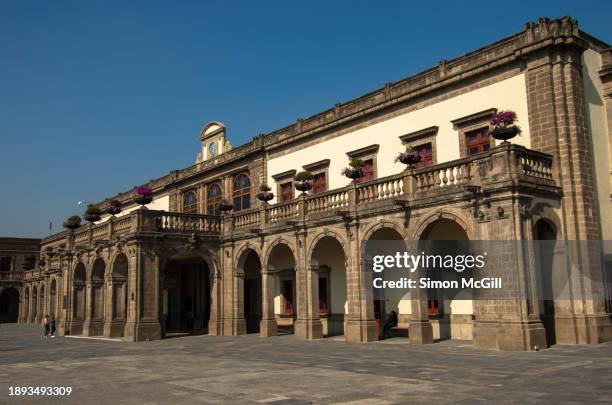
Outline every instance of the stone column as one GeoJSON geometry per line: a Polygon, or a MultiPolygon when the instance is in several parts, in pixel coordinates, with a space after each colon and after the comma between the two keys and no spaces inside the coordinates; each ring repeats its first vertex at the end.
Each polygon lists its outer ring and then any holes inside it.
{"type": "Polygon", "coordinates": [[[410,278],[416,280],[416,288],[412,288],[410,291],[411,305],[411,316],[409,326],[409,342],[412,344],[429,344],[433,343],[433,329],[428,314],[427,291],[419,287],[418,279],[419,275],[419,271],[412,273],[410,278]]]}
{"type": "Polygon", "coordinates": [[[208,334],[212,336],[221,336],[223,331],[222,324],[222,278],[219,270],[217,268],[210,279],[211,285],[211,300],[210,317],[208,325],[208,334]]]}
{"type": "Polygon", "coordinates": [[[89,276],[85,283],[85,319],[83,325],[83,330],[82,334],[85,336],[92,336],[91,331],[91,326],[93,319],[93,305],[96,305],[93,301],[93,286],[91,280],[89,276]]]}
{"type": "Polygon", "coordinates": [[[160,303],[159,272],[160,261],[159,254],[152,246],[143,246],[140,242],[129,246],[128,251],[129,295],[128,319],[125,328],[125,339],[132,341],[156,340],[161,339],[161,326],[159,321],[160,303]]]}
{"type": "Polygon", "coordinates": [[[104,300],[104,306],[103,311],[104,315],[103,336],[108,337],[112,337],[112,327],[114,319],[113,315],[115,302],[114,297],[114,282],[111,275],[107,274],[112,271],[112,268],[107,268],[106,271],[105,283],[104,300]]]}
{"type": "Polygon", "coordinates": [[[305,270],[296,271],[296,280],[299,278],[302,288],[301,294],[297,297],[301,297],[301,301],[298,305],[298,319],[296,320],[295,333],[297,337],[304,339],[317,339],[323,337],[323,333],[322,324],[319,315],[318,269],[318,266],[313,266],[309,265],[305,270]],[[301,314],[305,318],[299,318],[301,314]],[[300,307],[304,308],[300,312],[300,307]]]}
{"type": "Polygon", "coordinates": [[[272,270],[262,268],[261,272],[262,278],[262,318],[260,324],[260,336],[264,337],[277,336],[277,325],[274,312],[274,278],[275,276],[272,270]]]}
{"type": "Polygon", "coordinates": [[[244,313],[244,286],[245,274],[243,269],[236,269],[232,272],[233,278],[233,290],[232,294],[233,298],[232,323],[232,336],[245,335],[247,331],[244,313]]]}

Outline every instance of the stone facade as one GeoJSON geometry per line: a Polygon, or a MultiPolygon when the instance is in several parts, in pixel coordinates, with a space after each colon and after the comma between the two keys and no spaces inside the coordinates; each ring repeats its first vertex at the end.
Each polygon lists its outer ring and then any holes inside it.
{"type": "Polygon", "coordinates": [[[0,322],[14,322],[18,319],[20,308],[25,299],[21,293],[24,276],[24,272],[38,267],[38,260],[40,249],[40,239],[16,238],[0,238],[0,322]]]}
{"type": "MultiPolygon", "coordinates": [[[[168,210],[137,209],[43,239],[40,267],[27,272],[21,296],[32,297],[55,286],[58,300],[44,299],[45,306],[33,315],[31,298],[21,303],[20,322],[35,322],[42,312],[56,314],[60,333],[122,337],[130,341],[154,339],[186,331],[225,336],[256,332],[268,337],[287,330],[306,340],[342,333],[348,341],[365,342],[376,340],[389,305],[373,298],[371,280],[363,268],[363,242],[370,240],[422,240],[444,233],[468,240],[538,240],[542,225],[559,240],[602,240],[602,215],[587,104],[580,57],[588,50],[603,56],[600,76],[607,109],[607,130],[610,135],[610,90],[612,62],[607,45],[578,30],[576,21],[567,18],[529,23],[522,32],[374,92],[271,133],[255,137],[250,143],[215,154],[206,136],[196,164],[148,183],[157,196],[168,196],[168,210]],[[285,167],[280,174],[268,172],[271,159],[332,140],[344,134],[481,89],[520,74],[524,75],[531,148],[503,142],[470,157],[464,147],[458,160],[433,159],[434,165],[379,177],[374,169],[375,179],[266,205],[255,198],[261,183],[293,176],[295,167],[285,167]],[[218,195],[210,192],[212,184],[220,186],[220,195],[237,209],[217,215],[218,195]],[[185,213],[187,192],[194,194],[198,213],[185,213]]],[[[476,346],[501,350],[535,350],[554,343],[596,343],[610,340],[610,320],[602,290],[606,286],[585,277],[574,281],[569,300],[552,302],[553,312],[547,312],[535,293],[538,288],[533,266],[523,252],[510,263],[499,262],[524,299],[470,301],[469,308],[431,316],[427,291],[414,290],[408,300],[399,298],[401,325],[412,343],[425,344],[444,337],[472,340],[476,346]]],[[[586,274],[602,273],[603,257],[576,257],[586,274]]],[[[473,111],[473,118],[455,120],[460,140],[482,111],[473,111]]],[[[213,122],[215,143],[224,146],[225,127],[213,122]]],[[[113,197],[129,205],[135,194],[129,191],[113,197]]],[[[379,160],[378,146],[367,148],[379,160]]],[[[436,141],[439,129],[426,134],[436,141]]],[[[438,151],[446,145],[434,142],[438,151]]],[[[104,209],[111,199],[98,204],[104,209]]],[[[281,183],[274,190],[281,195],[281,183]]]]}

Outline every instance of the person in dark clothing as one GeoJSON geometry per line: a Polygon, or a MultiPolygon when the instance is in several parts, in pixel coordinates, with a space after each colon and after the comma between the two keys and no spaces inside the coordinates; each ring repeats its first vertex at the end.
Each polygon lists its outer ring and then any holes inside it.
{"type": "Polygon", "coordinates": [[[52,338],[56,337],[55,336],[56,328],[56,320],[54,315],[51,316],[50,329],[50,333],[52,338]]]}
{"type": "Polygon", "coordinates": [[[398,315],[396,311],[392,310],[383,328],[383,337],[389,337],[391,333],[392,328],[397,326],[398,324],[398,315]]]}
{"type": "Polygon", "coordinates": [[[50,327],[49,320],[47,315],[45,315],[43,319],[44,332],[44,336],[46,339],[49,335],[50,327]]]}

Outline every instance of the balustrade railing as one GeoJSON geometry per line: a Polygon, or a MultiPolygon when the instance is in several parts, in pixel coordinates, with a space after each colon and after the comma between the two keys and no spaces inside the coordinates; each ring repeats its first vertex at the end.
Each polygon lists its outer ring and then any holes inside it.
{"type": "Polygon", "coordinates": [[[357,188],[357,200],[358,204],[367,203],[380,200],[399,197],[404,194],[403,174],[399,174],[397,175],[389,176],[379,179],[358,185],[357,188]]]}
{"type": "Polygon", "coordinates": [[[328,212],[333,212],[340,210],[349,206],[349,193],[348,188],[343,188],[341,189],[333,190],[322,193],[309,196],[305,199],[306,203],[306,212],[309,214],[316,214],[328,212]]]}
{"type": "Polygon", "coordinates": [[[272,205],[268,207],[268,214],[267,223],[274,224],[283,221],[294,219],[298,217],[298,210],[299,206],[297,200],[292,200],[290,201],[282,202],[272,205]]]}
{"type": "Polygon", "coordinates": [[[218,234],[220,230],[220,216],[191,214],[165,212],[161,211],[149,211],[145,216],[153,216],[156,221],[156,230],[160,231],[197,233],[212,234],[218,234]]]}
{"type": "Polygon", "coordinates": [[[260,209],[251,209],[246,211],[241,211],[234,214],[234,227],[237,229],[252,227],[260,225],[260,209]]]}
{"type": "Polygon", "coordinates": [[[466,184],[473,178],[472,169],[473,159],[461,159],[421,169],[416,170],[414,175],[416,180],[417,192],[427,190],[443,187],[466,184]]]}
{"type": "Polygon", "coordinates": [[[0,281],[22,281],[24,278],[24,271],[13,271],[9,272],[0,272],[0,281]]]}

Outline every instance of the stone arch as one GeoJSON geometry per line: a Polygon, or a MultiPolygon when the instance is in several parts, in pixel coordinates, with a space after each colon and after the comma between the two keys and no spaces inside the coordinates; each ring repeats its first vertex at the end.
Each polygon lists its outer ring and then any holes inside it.
{"type": "Polygon", "coordinates": [[[369,240],[376,232],[380,230],[385,228],[392,229],[398,233],[402,239],[406,239],[406,233],[404,227],[399,223],[394,221],[388,220],[381,220],[383,221],[376,222],[366,228],[365,232],[362,234],[364,235],[361,239],[365,241],[369,240]]]}
{"type": "Polygon", "coordinates": [[[314,275],[318,276],[318,307],[323,336],[345,335],[347,329],[349,308],[355,308],[357,303],[353,302],[349,305],[347,261],[347,245],[338,233],[328,230],[318,233],[312,240],[308,255],[308,259],[314,275]]]}
{"type": "Polygon", "coordinates": [[[87,274],[86,265],[81,261],[75,262],[75,264],[72,276],[72,298],[71,296],[72,303],[71,320],[70,333],[76,335],[83,333],[83,325],[86,315],[86,307],[87,303],[86,286],[87,274]]]}
{"type": "Polygon", "coordinates": [[[444,219],[453,221],[463,229],[469,240],[476,240],[475,232],[468,219],[463,214],[447,210],[441,210],[427,215],[418,222],[414,228],[412,235],[412,240],[420,240],[429,227],[439,220],[444,219]]]}
{"type": "Polygon", "coordinates": [[[128,292],[129,262],[127,257],[124,253],[120,252],[114,255],[110,271],[111,275],[111,286],[112,290],[111,301],[111,311],[112,321],[110,325],[106,327],[108,335],[112,337],[119,336],[123,336],[125,321],[127,318],[127,306],[128,300],[127,296],[128,292]]]}
{"type": "Polygon", "coordinates": [[[26,321],[30,320],[29,319],[30,309],[30,288],[27,284],[24,289],[23,311],[22,319],[26,321]]]}
{"type": "MultiPolygon", "coordinates": [[[[245,333],[259,333],[263,312],[262,279],[262,264],[260,252],[251,243],[247,243],[238,250],[233,267],[236,273],[234,279],[234,293],[237,299],[238,305],[236,309],[237,317],[244,318],[246,325],[245,333]]],[[[243,331],[236,331],[240,334],[243,331]]]]}
{"type": "Polygon", "coordinates": [[[246,258],[244,254],[250,250],[254,251],[260,259],[260,264],[262,264],[262,252],[255,246],[249,242],[247,242],[238,248],[234,256],[234,267],[237,269],[242,267],[241,262],[246,258]]]}
{"type": "Polygon", "coordinates": [[[308,250],[307,257],[312,261],[314,249],[316,248],[318,242],[322,239],[326,237],[330,237],[335,239],[341,246],[344,253],[345,257],[347,256],[346,251],[347,251],[348,241],[341,234],[334,230],[325,229],[317,234],[311,239],[308,250]]]}
{"type": "MultiPolygon", "coordinates": [[[[534,205],[531,209],[532,217],[532,221],[535,229],[536,224],[541,220],[545,220],[551,225],[553,226],[556,231],[556,239],[560,240],[564,239],[563,234],[563,229],[561,220],[559,216],[555,210],[552,206],[543,202],[541,202],[534,205]]],[[[536,239],[535,234],[534,235],[534,239],[536,239]]]]}
{"type": "Polygon", "coordinates": [[[265,250],[265,253],[263,257],[262,264],[264,267],[268,267],[270,256],[275,247],[279,245],[287,245],[292,254],[295,261],[296,253],[295,255],[296,248],[295,244],[285,238],[281,236],[275,239],[269,243],[265,250]]]}

